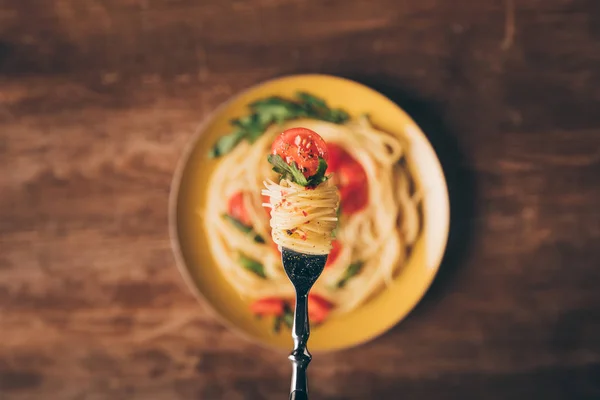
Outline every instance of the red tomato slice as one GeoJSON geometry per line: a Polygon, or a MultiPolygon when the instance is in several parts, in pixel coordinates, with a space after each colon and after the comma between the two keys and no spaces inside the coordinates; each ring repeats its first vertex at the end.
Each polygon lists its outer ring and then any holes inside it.
{"type": "Polygon", "coordinates": [[[342,213],[349,215],[361,210],[368,204],[368,182],[366,174],[361,164],[340,146],[331,142],[328,146],[330,157],[328,164],[328,173],[334,173],[334,178],[340,192],[342,213]]]}
{"type": "Polygon", "coordinates": [[[238,220],[243,224],[247,226],[252,226],[252,222],[248,213],[244,205],[244,193],[240,191],[236,193],[229,199],[228,206],[228,214],[232,217],[238,220]]]}
{"type": "Polygon", "coordinates": [[[254,302],[250,305],[250,309],[254,314],[259,315],[268,315],[279,316],[283,315],[284,311],[284,300],[280,298],[270,297],[260,299],[254,302]]]}
{"type": "Polygon", "coordinates": [[[338,170],[341,164],[345,162],[346,158],[350,157],[349,155],[342,147],[335,143],[327,143],[328,156],[329,155],[327,172],[330,173],[338,170]]]}
{"type": "Polygon", "coordinates": [[[365,187],[358,187],[344,187],[343,190],[340,190],[340,194],[342,207],[342,213],[347,215],[351,215],[362,210],[368,203],[368,193],[365,187]]]}
{"type": "Polygon", "coordinates": [[[332,240],[332,248],[328,256],[325,266],[325,268],[327,268],[333,264],[339,255],[340,252],[342,247],[340,241],[336,240],[332,240]]]}
{"type": "Polygon", "coordinates": [[[309,129],[303,128],[292,128],[285,131],[276,138],[272,146],[272,154],[279,155],[289,164],[295,162],[298,168],[307,178],[314,175],[318,169],[319,161],[319,157],[328,160],[328,155],[327,146],[324,140],[315,132],[309,129]]]}
{"type": "Polygon", "coordinates": [[[352,159],[353,161],[342,164],[337,172],[338,180],[338,187],[340,192],[342,213],[350,215],[359,211],[365,207],[368,203],[368,183],[366,173],[360,164],[352,159]]]}
{"type": "Polygon", "coordinates": [[[308,312],[310,321],[317,324],[323,322],[327,317],[333,306],[328,300],[318,295],[314,294],[309,294],[308,299],[308,312]]]}

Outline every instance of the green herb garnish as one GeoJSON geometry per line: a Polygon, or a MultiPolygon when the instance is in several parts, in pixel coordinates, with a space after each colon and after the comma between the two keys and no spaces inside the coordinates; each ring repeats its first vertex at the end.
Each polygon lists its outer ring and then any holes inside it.
{"type": "Polygon", "coordinates": [[[241,131],[245,133],[244,138],[248,140],[251,144],[252,143],[261,136],[264,131],[264,123],[261,119],[261,116],[258,114],[251,114],[251,115],[232,120],[230,123],[241,131]]]}
{"type": "Polygon", "coordinates": [[[301,104],[278,97],[268,97],[270,98],[262,99],[250,104],[250,108],[259,116],[260,120],[268,126],[270,123],[274,122],[281,123],[285,121],[306,116],[301,104]]]}
{"type": "Polygon", "coordinates": [[[310,94],[310,93],[300,91],[296,93],[296,97],[303,102],[305,106],[309,106],[313,108],[328,108],[326,102],[322,99],[310,94]]]}
{"type": "Polygon", "coordinates": [[[288,164],[285,162],[281,156],[272,154],[268,156],[268,160],[273,166],[273,171],[281,175],[282,178],[290,180],[301,186],[307,187],[313,187],[317,186],[328,179],[325,175],[327,168],[327,163],[323,158],[319,157],[319,164],[316,173],[307,179],[302,172],[298,168],[295,162],[288,164]]]}
{"type": "Polygon", "coordinates": [[[285,161],[281,156],[277,155],[270,154],[267,158],[269,163],[273,165],[273,171],[281,175],[281,178],[290,180],[302,186],[308,186],[308,180],[298,168],[295,162],[288,164],[285,161]]]}
{"type": "Polygon", "coordinates": [[[326,171],[328,166],[326,160],[320,157],[319,158],[319,164],[317,170],[315,174],[308,178],[308,185],[306,186],[315,187],[322,183],[326,181],[329,177],[325,176],[326,171]]]}
{"type": "Polygon", "coordinates": [[[216,158],[222,155],[229,153],[238,144],[246,137],[246,132],[239,129],[231,133],[223,136],[215,143],[213,147],[209,152],[209,157],[216,158]]]}
{"type": "Polygon", "coordinates": [[[335,228],[333,229],[331,235],[333,239],[337,238],[337,236],[338,230],[340,226],[341,214],[341,204],[339,204],[336,213],[337,219],[337,223],[335,228]]]}
{"type": "Polygon", "coordinates": [[[349,115],[344,110],[338,109],[330,109],[324,100],[306,92],[299,92],[295,95],[301,102],[306,114],[305,116],[310,118],[323,120],[335,123],[342,123],[349,119],[349,115]]]}
{"type": "Polygon", "coordinates": [[[284,313],[282,318],[285,325],[289,327],[290,329],[293,327],[294,317],[294,313],[289,305],[286,303],[284,307],[284,313]]]}
{"type": "Polygon", "coordinates": [[[273,329],[275,333],[279,333],[281,328],[282,323],[292,330],[294,319],[294,314],[287,302],[284,306],[284,311],[283,315],[275,317],[274,325],[273,329]]]}
{"type": "Polygon", "coordinates": [[[267,277],[262,264],[256,261],[245,256],[244,254],[240,253],[238,260],[243,267],[248,270],[254,273],[261,278],[266,279],[267,277]]]}
{"type": "Polygon", "coordinates": [[[281,329],[282,316],[276,316],[274,320],[273,331],[275,333],[279,333],[281,329]]]}
{"type": "Polygon", "coordinates": [[[361,271],[363,266],[363,263],[364,262],[361,261],[350,264],[346,270],[343,276],[337,284],[337,288],[342,288],[349,280],[350,279],[355,276],[361,271]]]}
{"type": "Polygon", "coordinates": [[[223,214],[222,217],[233,225],[239,230],[244,233],[249,234],[255,242],[260,243],[265,243],[265,240],[257,233],[254,230],[251,226],[247,226],[237,219],[227,214],[223,214]]]}
{"type": "Polygon", "coordinates": [[[309,118],[323,120],[339,124],[343,123],[349,119],[349,115],[343,110],[329,108],[325,101],[320,98],[305,92],[298,92],[296,96],[297,102],[279,97],[270,97],[253,102],[249,106],[251,114],[232,120],[231,125],[236,128],[230,133],[221,137],[209,152],[209,157],[216,158],[228,153],[234,149],[243,139],[252,143],[260,137],[271,124],[301,118],[309,118]]]}
{"type": "Polygon", "coordinates": [[[284,313],[283,320],[284,324],[289,328],[291,329],[293,326],[294,319],[294,315],[292,311],[290,310],[289,310],[284,313]]]}

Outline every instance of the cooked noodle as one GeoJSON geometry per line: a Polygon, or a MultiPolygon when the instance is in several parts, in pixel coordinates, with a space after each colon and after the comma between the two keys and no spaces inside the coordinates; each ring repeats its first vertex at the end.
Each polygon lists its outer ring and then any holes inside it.
{"type": "MultiPolygon", "coordinates": [[[[292,298],[294,290],[283,270],[279,254],[270,239],[272,226],[274,239],[278,245],[314,254],[326,254],[331,246],[331,231],[336,225],[335,201],[327,200],[316,202],[314,193],[286,180],[276,183],[277,178],[266,158],[276,135],[288,128],[301,126],[315,131],[329,143],[337,144],[350,154],[364,169],[368,183],[368,205],[363,209],[350,215],[342,215],[336,235],[342,246],[339,254],[333,263],[327,267],[311,291],[327,299],[337,306],[335,312],[342,313],[353,310],[391,281],[404,262],[420,231],[419,197],[403,159],[408,151],[407,143],[400,137],[375,129],[365,116],[342,125],[316,120],[298,120],[272,126],[254,143],[243,142],[219,161],[208,184],[206,209],[201,210],[209,237],[210,249],[225,277],[243,297],[254,299],[270,296],[292,298]],[[253,233],[264,239],[265,244],[254,240],[251,234],[242,232],[222,217],[227,211],[226,199],[240,191],[245,192],[244,205],[252,221],[253,233]],[[273,221],[262,207],[265,202],[260,194],[265,181],[267,186],[263,191],[271,196],[270,206],[281,203],[281,192],[294,206],[307,205],[311,210],[306,217],[299,212],[291,219],[284,219],[282,213],[290,213],[287,203],[280,209],[272,209],[273,221]],[[239,265],[240,254],[257,261],[264,266],[264,278],[239,265]],[[361,262],[360,272],[340,285],[351,263],[361,262]],[[295,228],[292,235],[287,234],[286,230],[295,228]]],[[[330,179],[313,190],[331,191],[335,189],[330,179]]],[[[324,197],[337,200],[337,195],[324,197]]]]}
{"type": "Polygon", "coordinates": [[[270,225],[272,229],[272,238],[278,246],[285,247],[298,252],[309,254],[328,254],[331,248],[332,232],[336,227],[338,219],[336,213],[338,206],[338,197],[337,190],[330,181],[326,181],[314,188],[308,189],[285,179],[278,184],[270,180],[265,183],[266,189],[262,191],[262,195],[269,196],[270,202],[262,205],[272,208],[270,225]]]}

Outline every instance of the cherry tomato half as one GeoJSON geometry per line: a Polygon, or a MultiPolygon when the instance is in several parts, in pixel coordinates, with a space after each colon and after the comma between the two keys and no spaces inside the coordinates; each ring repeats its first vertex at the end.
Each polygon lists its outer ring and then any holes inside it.
{"type": "Polygon", "coordinates": [[[342,213],[348,215],[352,214],[361,210],[368,204],[368,182],[366,173],[361,164],[340,146],[331,142],[328,146],[330,156],[328,164],[328,173],[333,173],[336,184],[340,192],[342,213]]]}
{"type": "Polygon", "coordinates": [[[247,226],[252,226],[252,222],[249,214],[245,207],[244,202],[244,193],[241,191],[236,193],[228,200],[228,214],[239,221],[243,224],[247,226]]]}
{"type": "Polygon", "coordinates": [[[272,146],[272,154],[279,155],[289,164],[295,162],[298,168],[307,178],[314,175],[318,168],[320,157],[328,161],[328,155],[327,146],[324,140],[315,132],[309,129],[303,128],[292,128],[286,130],[276,138],[272,146]]]}
{"type": "Polygon", "coordinates": [[[257,300],[250,305],[251,312],[257,315],[268,315],[279,316],[283,315],[285,303],[283,299],[274,297],[268,297],[257,300]]]}
{"type": "Polygon", "coordinates": [[[325,266],[325,268],[327,268],[333,264],[339,255],[340,252],[342,247],[340,241],[336,240],[332,240],[332,248],[328,256],[325,266]]]}
{"type": "Polygon", "coordinates": [[[316,294],[309,294],[308,299],[308,312],[310,321],[317,324],[323,322],[327,317],[333,306],[328,300],[316,294]]]}

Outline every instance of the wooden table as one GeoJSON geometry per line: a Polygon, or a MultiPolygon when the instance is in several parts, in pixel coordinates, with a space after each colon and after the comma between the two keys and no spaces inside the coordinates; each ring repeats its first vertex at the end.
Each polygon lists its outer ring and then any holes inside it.
{"type": "Polygon", "coordinates": [[[263,350],[240,339],[215,321],[184,287],[174,264],[167,232],[167,199],[174,166],[198,123],[223,100],[254,83],[280,75],[311,72],[334,74],[359,80],[381,90],[411,113],[433,142],[446,170],[452,201],[452,230],[448,254],[433,288],[409,318],[381,338],[355,349],[316,357],[310,367],[312,399],[599,399],[600,387],[600,2],[596,0],[421,0],[417,1],[201,0],[0,0],[0,400],[82,399],[286,399],[291,368],[284,355],[263,350]]]}

